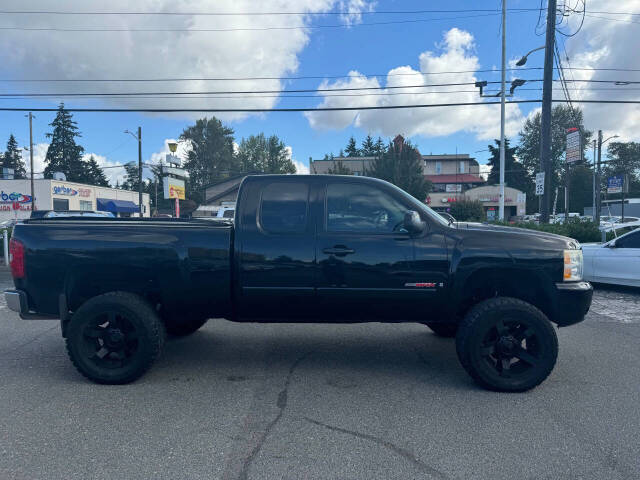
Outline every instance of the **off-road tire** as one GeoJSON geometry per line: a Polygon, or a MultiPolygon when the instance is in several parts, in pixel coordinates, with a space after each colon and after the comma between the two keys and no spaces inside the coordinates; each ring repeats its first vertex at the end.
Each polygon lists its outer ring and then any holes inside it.
{"type": "Polygon", "coordinates": [[[495,297],[477,304],[467,314],[461,323],[456,338],[456,348],[459,360],[466,371],[479,385],[489,390],[509,392],[521,392],[532,389],[544,381],[552,371],[557,360],[558,342],[555,329],[543,312],[534,306],[521,300],[508,297],[495,297]],[[509,355],[515,349],[521,357],[514,357],[517,363],[517,368],[510,369],[516,365],[507,363],[498,365],[499,359],[509,355]],[[492,345],[489,339],[495,330],[496,335],[513,331],[522,333],[503,335],[492,345]],[[529,353],[528,361],[521,360],[523,350],[529,353]],[[500,339],[508,338],[505,345],[500,339]],[[486,354],[491,351],[495,353],[486,354]]]}
{"type": "Polygon", "coordinates": [[[92,298],[85,302],[73,315],[67,327],[66,346],[69,357],[78,371],[88,379],[101,384],[124,384],[132,382],[140,377],[149,369],[160,354],[164,343],[166,334],[164,325],[150,304],[141,297],[137,295],[125,292],[110,292],[92,298]],[[97,364],[87,356],[87,336],[85,332],[87,328],[91,329],[90,324],[95,323],[105,316],[114,315],[127,319],[135,333],[135,351],[123,366],[106,368],[97,364]]]}

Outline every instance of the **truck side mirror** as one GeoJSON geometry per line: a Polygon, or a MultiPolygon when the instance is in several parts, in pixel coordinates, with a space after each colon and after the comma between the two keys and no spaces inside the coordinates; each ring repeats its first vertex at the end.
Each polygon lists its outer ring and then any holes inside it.
{"type": "Polygon", "coordinates": [[[421,220],[420,215],[415,211],[411,210],[406,212],[404,217],[403,226],[410,234],[415,234],[420,233],[424,230],[426,226],[425,222],[421,220]]]}

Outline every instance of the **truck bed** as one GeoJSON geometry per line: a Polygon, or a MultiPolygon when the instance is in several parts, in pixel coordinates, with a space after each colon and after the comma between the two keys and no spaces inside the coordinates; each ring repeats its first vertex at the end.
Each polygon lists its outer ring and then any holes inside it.
{"type": "Polygon", "coordinates": [[[40,313],[58,314],[62,300],[71,312],[87,299],[99,293],[121,288],[124,282],[134,290],[160,305],[164,313],[174,315],[189,311],[192,315],[199,312],[226,317],[231,312],[230,291],[231,249],[234,227],[229,223],[201,220],[149,219],[55,218],[51,219],[32,219],[16,225],[13,236],[25,246],[25,278],[15,280],[16,287],[29,292],[29,308],[40,313]]]}

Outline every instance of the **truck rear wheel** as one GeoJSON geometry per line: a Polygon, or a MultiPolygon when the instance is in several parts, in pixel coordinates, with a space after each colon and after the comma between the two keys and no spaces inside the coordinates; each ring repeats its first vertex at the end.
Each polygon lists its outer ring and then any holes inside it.
{"type": "Polygon", "coordinates": [[[423,324],[425,324],[438,336],[446,338],[451,338],[455,337],[458,330],[458,323],[441,323],[427,322],[423,324]]]}
{"type": "Polygon", "coordinates": [[[197,317],[190,318],[189,316],[185,318],[173,318],[165,320],[165,326],[168,334],[174,336],[184,336],[192,334],[202,327],[208,320],[207,318],[197,317]]]}
{"type": "Polygon", "coordinates": [[[462,322],[456,337],[456,349],[461,364],[473,379],[484,388],[497,391],[520,392],[532,389],[546,379],[551,372],[556,362],[558,351],[558,343],[555,330],[545,315],[534,306],[518,299],[505,297],[496,297],[482,302],[471,309],[462,322]]]}
{"type": "Polygon", "coordinates": [[[143,375],[151,366],[161,352],[165,336],[164,325],[150,305],[140,296],[124,292],[110,292],[92,298],[83,304],[73,315],[67,327],[66,345],[71,361],[80,373],[94,382],[105,384],[123,384],[131,382],[143,375]]]}

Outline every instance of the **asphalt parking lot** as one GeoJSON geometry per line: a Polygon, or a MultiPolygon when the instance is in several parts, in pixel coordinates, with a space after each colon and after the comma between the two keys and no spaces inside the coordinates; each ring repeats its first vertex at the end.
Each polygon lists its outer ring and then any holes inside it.
{"type": "MultiPolygon", "coordinates": [[[[142,380],[127,386],[100,386],[86,382],[68,362],[57,321],[22,321],[0,301],[0,479],[168,478],[237,479],[558,479],[631,479],[640,477],[640,290],[599,289],[585,323],[559,330],[560,352],[557,366],[547,382],[525,395],[490,393],[475,386],[457,362],[453,341],[439,338],[420,324],[304,325],[255,325],[213,320],[191,337],[169,341],[159,362],[142,380]]],[[[1,289],[12,284],[5,269],[0,270],[1,289]]]]}

